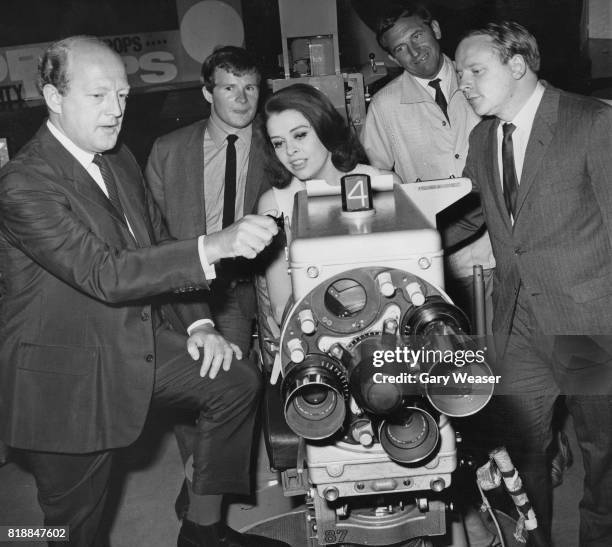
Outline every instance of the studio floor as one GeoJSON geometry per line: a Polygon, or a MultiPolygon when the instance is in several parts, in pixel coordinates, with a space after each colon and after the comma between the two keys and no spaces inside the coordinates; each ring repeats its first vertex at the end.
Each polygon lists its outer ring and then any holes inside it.
{"type": "MultiPolygon", "coordinates": [[[[115,480],[112,486],[106,523],[110,547],[170,547],[175,545],[180,524],[174,512],[174,502],[183,480],[183,471],[178,449],[169,425],[162,419],[154,419],[136,445],[120,452],[115,480]]],[[[262,442],[259,450],[257,478],[252,499],[238,500],[228,506],[228,521],[235,529],[245,529],[275,516],[300,510],[299,498],[284,498],[277,474],[269,470],[262,442]]],[[[0,525],[41,525],[42,517],[36,501],[36,489],[32,477],[15,463],[11,462],[0,468],[0,525]]],[[[554,491],[554,547],[578,547],[578,524],[577,509],[582,490],[582,463],[570,421],[566,428],[575,460],[574,465],[565,473],[563,484],[554,491]]],[[[1,543],[23,547],[39,547],[41,543],[1,543]]],[[[304,547],[296,544],[291,547],[304,547]]]]}

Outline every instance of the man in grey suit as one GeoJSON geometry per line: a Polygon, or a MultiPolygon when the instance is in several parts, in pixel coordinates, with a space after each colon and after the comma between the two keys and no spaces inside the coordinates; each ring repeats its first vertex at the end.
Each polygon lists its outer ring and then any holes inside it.
{"type": "MultiPolygon", "coordinates": [[[[259,197],[269,186],[264,178],[262,156],[264,137],[254,122],[259,96],[260,73],[253,58],[245,49],[233,46],[225,46],[217,49],[205,59],[202,68],[203,97],[211,106],[210,117],[161,137],[154,144],[145,170],[148,185],[172,236],[181,239],[197,233],[216,234],[252,216],[259,197]]],[[[173,303],[173,307],[190,334],[198,337],[197,342],[202,348],[202,368],[214,379],[219,369],[253,366],[249,358],[256,307],[253,281],[254,261],[232,259],[221,261],[217,268],[217,278],[212,282],[210,291],[193,293],[173,303]]],[[[209,495],[206,485],[198,480],[188,481],[189,503],[185,522],[208,526],[220,519],[220,496],[209,495]]],[[[191,476],[191,461],[189,457],[195,429],[190,425],[175,428],[186,466],[187,477],[191,476]]],[[[183,490],[177,501],[177,512],[182,515],[186,502],[183,490]]],[[[185,534],[195,536],[196,527],[183,525],[185,534]]]]}
{"type": "Polygon", "coordinates": [[[585,463],[585,490],[581,505],[580,547],[604,547],[612,543],[612,312],[612,108],[600,101],[563,92],[538,81],[539,55],[536,39],[518,23],[505,22],[469,32],[460,43],[456,52],[456,65],[461,89],[477,114],[487,117],[472,131],[465,172],[481,197],[482,207],[465,219],[465,224],[446,234],[446,244],[453,245],[486,222],[497,263],[493,326],[494,333],[504,336],[503,383],[497,402],[506,414],[504,432],[533,502],[546,543],[550,544],[551,500],[550,476],[547,471],[546,450],[551,440],[551,419],[554,401],[559,394],[565,394],[585,463]]]}
{"type": "MultiPolygon", "coordinates": [[[[264,136],[253,123],[256,114],[259,94],[260,74],[253,58],[242,47],[226,46],[218,49],[205,59],[202,67],[203,95],[212,108],[210,117],[163,136],[155,141],[146,166],[146,179],[172,236],[181,238],[193,233],[216,233],[255,211],[258,198],[269,186],[265,181],[261,156],[264,136]],[[233,155],[233,165],[226,165],[228,154],[233,155]],[[234,184],[233,189],[225,189],[230,182],[234,184]]],[[[174,306],[185,326],[205,317],[209,325],[200,324],[202,339],[205,361],[231,361],[233,352],[239,359],[247,353],[251,342],[252,322],[254,314],[254,296],[251,280],[253,264],[248,261],[224,261],[217,268],[217,277],[209,293],[192,294],[174,306]]]]}

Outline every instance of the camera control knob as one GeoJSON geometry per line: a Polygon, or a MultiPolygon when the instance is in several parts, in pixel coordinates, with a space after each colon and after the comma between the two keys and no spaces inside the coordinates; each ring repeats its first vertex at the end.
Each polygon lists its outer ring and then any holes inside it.
{"type": "Polygon", "coordinates": [[[298,313],[298,318],[301,330],[305,334],[312,334],[316,329],[316,322],[312,312],[310,309],[304,309],[298,313]]]}
{"type": "Polygon", "coordinates": [[[287,343],[287,348],[290,354],[291,361],[295,363],[301,363],[305,358],[305,350],[303,344],[299,338],[291,338],[287,343]]]}
{"type": "Polygon", "coordinates": [[[385,297],[391,297],[395,292],[395,288],[393,284],[391,276],[389,272],[381,272],[376,278],[377,283],[380,291],[385,297]]]}
{"type": "Polygon", "coordinates": [[[425,301],[425,297],[418,282],[412,282],[406,285],[405,290],[408,297],[414,306],[419,306],[423,305],[425,301]]]}
{"type": "Polygon", "coordinates": [[[359,433],[359,439],[358,437],[359,442],[362,446],[367,447],[371,446],[373,443],[373,437],[372,433],[366,430],[364,430],[359,433]]]}
{"type": "Polygon", "coordinates": [[[435,492],[441,492],[446,486],[444,479],[440,478],[438,478],[430,481],[430,489],[434,491],[435,492]]]}
{"type": "Polygon", "coordinates": [[[323,496],[326,500],[331,502],[337,500],[339,496],[339,492],[337,487],[333,486],[330,486],[325,489],[323,493],[323,496]]]}

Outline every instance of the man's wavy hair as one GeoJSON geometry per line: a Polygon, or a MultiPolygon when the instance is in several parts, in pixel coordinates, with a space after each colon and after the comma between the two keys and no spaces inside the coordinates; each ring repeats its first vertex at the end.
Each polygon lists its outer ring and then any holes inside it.
{"type": "Polygon", "coordinates": [[[503,21],[498,23],[488,23],[484,27],[471,30],[462,36],[463,39],[473,36],[483,35],[488,36],[492,39],[494,49],[496,50],[500,59],[503,64],[507,63],[514,55],[521,55],[524,59],[528,67],[537,75],[540,67],[540,55],[538,45],[534,36],[523,26],[513,21],[503,21]]]}
{"type": "Polygon", "coordinates": [[[239,77],[249,73],[253,73],[257,75],[259,81],[261,77],[260,71],[254,58],[248,51],[243,48],[235,46],[224,46],[218,48],[210,55],[205,59],[201,68],[201,81],[208,92],[212,93],[215,83],[214,77],[216,68],[221,69],[239,77]]]}
{"type": "Polygon", "coordinates": [[[76,35],[55,42],[50,45],[39,60],[38,65],[38,75],[37,84],[38,88],[41,93],[45,85],[53,85],[62,96],[67,92],[69,85],[68,69],[69,61],[69,54],[73,49],[75,45],[85,43],[93,44],[114,51],[110,46],[100,39],[94,36],[84,35],[76,35]]]}
{"type": "MultiPolygon", "coordinates": [[[[348,172],[354,169],[358,163],[367,163],[365,152],[355,132],[336,109],[331,102],[322,92],[310,85],[297,83],[280,90],[268,98],[263,107],[264,124],[272,114],[278,114],[288,110],[295,110],[299,112],[307,119],[324,147],[331,152],[331,160],[334,166],[342,172],[348,172]]],[[[271,184],[279,189],[288,185],[292,179],[292,175],[280,162],[269,139],[267,139],[266,151],[266,169],[271,184]]]]}
{"type": "Polygon", "coordinates": [[[382,48],[389,53],[391,53],[386,46],[384,35],[394,26],[398,19],[416,16],[420,17],[426,25],[430,25],[434,17],[431,12],[424,3],[417,1],[406,0],[404,1],[398,1],[388,4],[383,11],[378,17],[376,23],[376,37],[377,41],[382,48]]]}

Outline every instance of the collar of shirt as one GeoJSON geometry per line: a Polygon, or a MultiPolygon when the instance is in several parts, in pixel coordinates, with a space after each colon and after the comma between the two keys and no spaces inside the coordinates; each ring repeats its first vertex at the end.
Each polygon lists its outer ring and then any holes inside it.
{"type": "MultiPolygon", "coordinates": [[[[83,150],[79,147],[49,120],[47,120],[47,127],[52,134],[83,167],[93,179],[108,199],[108,191],[98,166],[93,163],[95,154],[83,150]]],[[[134,233],[127,217],[125,217],[129,230],[135,240],[134,233]]]]}
{"type": "Polygon", "coordinates": [[[502,171],[501,152],[501,146],[503,139],[503,130],[502,128],[504,123],[512,123],[516,128],[512,134],[513,151],[517,176],[520,183],[526,150],[533,123],[545,89],[542,83],[538,81],[532,94],[514,118],[508,122],[501,120],[497,128],[498,146],[498,157],[500,169],[500,175],[503,179],[502,171]]]}
{"type": "Polygon", "coordinates": [[[448,102],[450,95],[451,82],[453,74],[451,61],[447,57],[443,55],[443,64],[438,74],[431,78],[421,78],[414,76],[414,78],[427,92],[432,98],[435,98],[435,89],[429,85],[429,82],[439,78],[440,80],[440,87],[448,102]]]}
{"type": "Polygon", "coordinates": [[[515,132],[519,130],[523,132],[530,133],[536,113],[542,98],[545,89],[541,82],[538,81],[534,90],[530,97],[517,114],[510,122],[518,129],[515,132]]]}
{"type": "Polygon", "coordinates": [[[84,168],[89,171],[89,166],[92,164],[95,154],[83,150],[79,147],[71,140],[58,128],[49,120],[47,120],[47,126],[51,133],[84,168]]]}
{"type": "Polygon", "coordinates": [[[217,116],[213,112],[207,125],[207,132],[212,140],[218,148],[224,147],[227,144],[226,139],[229,134],[234,134],[238,136],[236,143],[237,146],[250,146],[252,135],[252,124],[240,129],[233,128],[224,122],[217,116]]]}
{"type": "Polygon", "coordinates": [[[108,191],[104,182],[98,166],[93,163],[93,161],[95,154],[90,152],[85,151],[79,147],[71,140],[58,128],[49,120],[47,120],[47,126],[50,131],[71,155],[78,161],[94,180],[104,194],[108,197],[108,191]]]}
{"type": "Polygon", "coordinates": [[[433,79],[440,78],[440,86],[448,102],[450,102],[451,95],[457,90],[456,79],[452,62],[446,55],[443,55],[443,66],[434,78],[425,79],[416,77],[405,71],[401,75],[403,87],[402,92],[401,103],[406,104],[421,102],[435,98],[435,89],[428,85],[433,79]]]}

